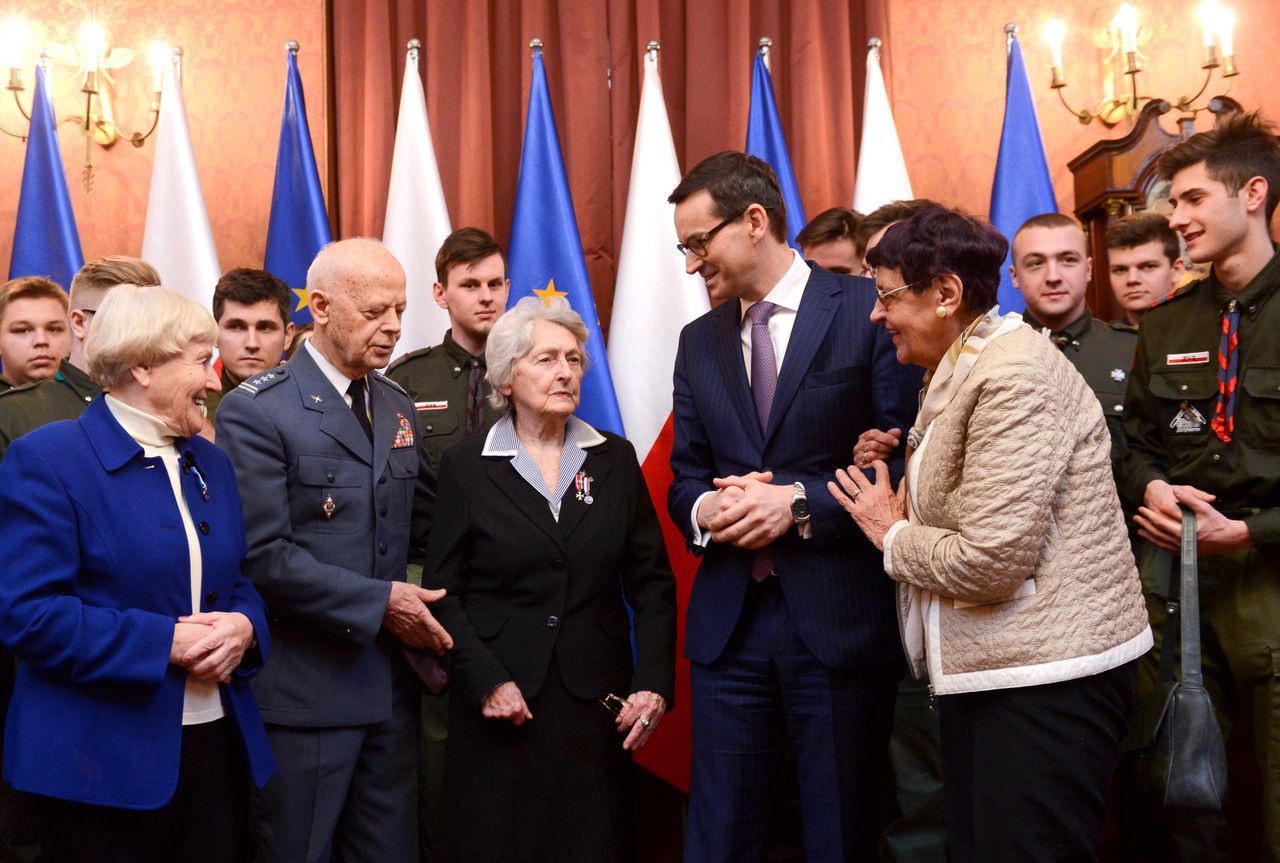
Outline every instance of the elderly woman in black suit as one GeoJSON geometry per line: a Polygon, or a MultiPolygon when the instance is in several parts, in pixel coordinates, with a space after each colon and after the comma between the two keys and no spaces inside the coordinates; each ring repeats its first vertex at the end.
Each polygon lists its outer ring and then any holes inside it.
{"type": "Polygon", "coordinates": [[[676,613],[674,584],[655,512],[632,446],[622,437],[599,431],[574,416],[586,363],[586,327],[566,302],[525,298],[498,321],[488,339],[486,357],[495,405],[511,407],[486,436],[465,440],[444,455],[440,470],[438,502],[424,568],[424,583],[449,592],[435,610],[456,641],[448,663],[452,688],[445,783],[444,852],[449,860],[630,860],[628,754],[647,742],[672,701],[676,613]]]}

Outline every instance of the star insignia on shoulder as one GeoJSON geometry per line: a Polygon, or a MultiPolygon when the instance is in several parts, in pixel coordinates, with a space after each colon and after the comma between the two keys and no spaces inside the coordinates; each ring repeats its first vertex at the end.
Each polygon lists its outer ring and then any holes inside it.
{"type": "Polygon", "coordinates": [[[1110,376],[1113,381],[1119,382],[1126,379],[1126,374],[1124,370],[1119,368],[1111,370],[1110,376]]]}

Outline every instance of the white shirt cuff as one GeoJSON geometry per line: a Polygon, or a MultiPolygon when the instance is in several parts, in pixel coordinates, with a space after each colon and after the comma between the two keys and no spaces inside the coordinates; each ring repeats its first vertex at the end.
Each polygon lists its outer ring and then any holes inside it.
{"type": "Polygon", "coordinates": [[[892,555],[892,543],[898,532],[905,527],[909,525],[909,521],[903,519],[894,523],[889,529],[883,539],[883,565],[885,573],[890,576],[893,576],[892,555]]]}
{"type": "Polygon", "coordinates": [[[696,499],[692,509],[691,518],[691,522],[693,533],[693,545],[700,547],[706,547],[711,540],[710,534],[703,531],[700,527],[698,523],[697,515],[701,504],[706,497],[715,493],[714,491],[705,492],[696,499]]]}

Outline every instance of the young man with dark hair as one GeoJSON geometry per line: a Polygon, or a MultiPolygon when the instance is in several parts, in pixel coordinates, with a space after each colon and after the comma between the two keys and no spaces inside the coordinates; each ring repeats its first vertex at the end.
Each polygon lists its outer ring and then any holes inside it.
{"type": "MultiPolygon", "coordinates": [[[[798,768],[806,859],[812,862],[875,859],[884,789],[883,763],[902,663],[891,584],[874,547],[850,531],[826,485],[832,470],[849,460],[854,442],[864,428],[903,429],[914,415],[921,372],[898,364],[889,334],[869,320],[877,295],[867,281],[808,266],[785,242],[785,207],[775,174],[763,160],[730,150],[710,157],[691,169],[669,197],[687,272],[700,274],[719,306],[683,328],[674,371],[674,438],[668,511],[693,553],[702,557],[689,604],[685,653],[691,661],[692,777],[684,860],[752,862],[764,860],[782,749],[790,743],[798,768]]],[[[900,473],[900,454],[890,464],[900,473]]]]}
{"type": "Polygon", "coordinates": [[[1164,215],[1152,211],[1141,211],[1111,222],[1107,228],[1105,238],[1109,261],[1108,272],[1111,286],[1117,301],[1124,310],[1126,323],[1136,327],[1144,314],[1155,302],[1169,294],[1182,279],[1184,268],[1178,236],[1164,215]]]}
{"type": "Polygon", "coordinates": [[[1044,332],[1078,370],[1098,398],[1110,432],[1112,462],[1117,471],[1124,446],[1123,401],[1137,336],[1131,326],[1107,324],[1094,318],[1086,305],[1086,293],[1093,266],[1087,250],[1087,239],[1081,225],[1070,216],[1048,212],[1028,219],[1013,236],[1011,272],[1014,285],[1022,294],[1026,305],[1025,319],[1033,328],[1044,332]]]}
{"type": "MultiPolygon", "coordinates": [[[[414,401],[423,441],[433,469],[438,470],[443,452],[466,437],[486,433],[502,414],[487,401],[490,390],[486,377],[485,349],[489,332],[506,309],[509,290],[504,252],[490,235],[477,227],[464,227],[448,236],[437,253],[434,301],[448,312],[450,324],[441,344],[411,352],[394,363],[388,370],[388,377],[402,386],[414,401]]],[[[419,783],[419,841],[423,860],[434,860],[433,841],[438,830],[447,732],[448,695],[425,695],[422,700],[419,783]]]]}
{"type": "Polygon", "coordinates": [[[212,422],[223,396],[248,378],[273,368],[281,363],[286,346],[292,337],[294,326],[290,319],[293,306],[293,293],[280,279],[262,269],[236,268],[225,273],[216,284],[212,304],[212,311],[219,328],[217,350],[222,367],[221,378],[222,390],[206,397],[207,419],[212,422]]]}
{"type": "Polygon", "coordinates": [[[862,218],[856,211],[843,207],[835,207],[824,211],[818,215],[797,234],[796,241],[800,246],[803,257],[834,273],[848,275],[860,274],[863,265],[854,240],[854,235],[862,218]]]}
{"type": "Polygon", "coordinates": [[[0,380],[0,388],[17,387],[51,378],[70,350],[70,336],[67,326],[68,301],[66,292],[55,283],[43,277],[28,276],[15,279],[0,285],[0,364],[3,376],[0,380]]]}
{"type": "Polygon", "coordinates": [[[910,218],[922,210],[938,204],[930,199],[911,199],[891,202],[862,217],[853,234],[855,249],[860,259],[865,259],[869,246],[873,245],[890,225],[910,218]]]}
{"type": "MultiPolygon", "coordinates": [[[[1157,647],[1145,658],[1139,692],[1153,688],[1163,638],[1171,579],[1176,579],[1183,509],[1195,512],[1199,561],[1201,650],[1205,685],[1213,700],[1225,738],[1240,718],[1249,724],[1260,782],[1263,857],[1280,860],[1280,577],[1280,307],[1280,260],[1268,229],[1280,195],[1280,146],[1273,126],[1253,112],[1219,119],[1216,129],[1194,135],[1162,155],[1157,168],[1170,183],[1171,227],[1182,235],[1191,261],[1210,265],[1209,275],[1181,287],[1146,314],[1139,332],[1136,361],[1125,404],[1126,451],[1121,479],[1130,496],[1144,502],[1135,519],[1147,544],[1139,562],[1157,647]]],[[[1231,852],[1223,817],[1171,816],[1169,838],[1147,827],[1142,844],[1158,860],[1212,861],[1229,859],[1231,852]]],[[[1250,787],[1233,775],[1232,787],[1250,787]]]]}

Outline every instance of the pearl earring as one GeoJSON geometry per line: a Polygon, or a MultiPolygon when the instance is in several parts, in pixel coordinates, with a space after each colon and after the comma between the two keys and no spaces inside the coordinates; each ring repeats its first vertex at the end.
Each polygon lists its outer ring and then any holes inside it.
{"type": "Polygon", "coordinates": [[[941,319],[947,317],[948,313],[946,306],[940,304],[935,311],[936,316],[941,319]]]}

